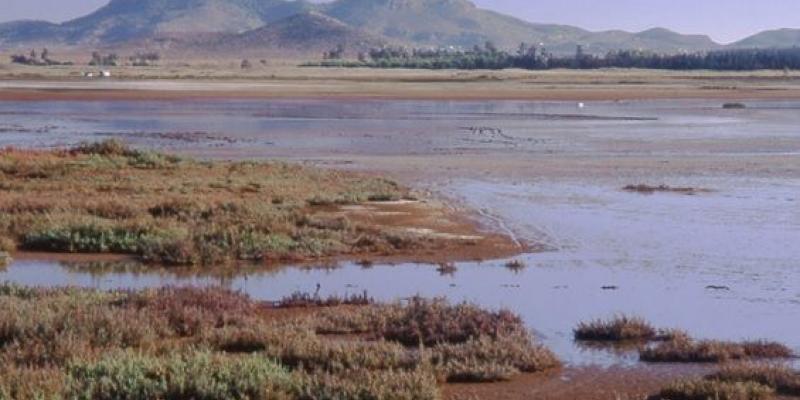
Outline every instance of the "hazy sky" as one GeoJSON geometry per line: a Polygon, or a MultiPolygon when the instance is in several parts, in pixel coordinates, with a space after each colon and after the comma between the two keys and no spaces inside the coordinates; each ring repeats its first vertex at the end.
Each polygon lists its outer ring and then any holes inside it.
{"type": "MultiPolygon", "coordinates": [[[[734,41],[762,30],[785,27],[800,28],[800,0],[557,0],[473,0],[480,6],[506,13],[535,22],[548,22],[574,25],[593,30],[618,29],[637,31],[657,26],[662,26],[684,33],[708,33],[716,40],[724,42],[734,41]]],[[[0,0],[0,21],[19,19],[42,19],[54,21],[61,21],[85,14],[106,3],[109,0],[0,0]]]]}

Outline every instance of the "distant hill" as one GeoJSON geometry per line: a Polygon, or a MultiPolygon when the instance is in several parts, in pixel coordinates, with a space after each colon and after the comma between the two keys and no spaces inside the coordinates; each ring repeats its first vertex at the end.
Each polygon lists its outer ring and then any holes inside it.
{"type": "Polygon", "coordinates": [[[732,44],[731,47],[740,48],[764,48],[785,47],[800,46],[800,29],[782,29],[778,30],[772,30],[759,33],[732,44]]]}
{"type": "Polygon", "coordinates": [[[117,43],[163,35],[189,33],[241,32],[258,28],[267,24],[310,9],[312,5],[304,1],[264,0],[111,0],[109,4],[86,16],[69,21],[59,25],[51,24],[46,26],[40,21],[25,21],[0,25],[0,43],[39,42],[47,41],[62,44],[93,45],[117,43]],[[37,32],[41,27],[47,28],[42,32],[37,32]]]}
{"type": "Polygon", "coordinates": [[[530,23],[516,18],[476,7],[470,0],[338,0],[323,6],[324,12],[347,23],[398,41],[417,44],[438,46],[453,45],[468,47],[490,41],[501,47],[513,48],[523,42],[531,44],[543,43],[548,50],[558,53],[572,53],[580,43],[588,52],[601,53],[616,49],[645,49],[667,52],[691,51],[711,48],[719,46],[706,36],[683,35],[663,29],[656,29],[639,33],[630,33],[621,31],[595,32],[564,25],[530,23]]]}
{"type": "MultiPolygon", "coordinates": [[[[65,45],[91,47],[112,47],[134,43],[158,43],[174,46],[191,45],[196,52],[208,44],[208,51],[235,50],[254,46],[258,48],[275,47],[316,52],[320,46],[328,46],[340,43],[391,43],[418,46],[450,46],[469,47],[491,41],[501,48],[513,49],[521,43],[542,44],[547,50],[559,54],[573,53],[579,44],[587,53],[600,54],[619,49],[638,49],[672,53],[715,49],[724,47],[703,35],[686,35],[659,28],[636,33],[621,31],[591,32],[574,26],[530,23],[510,16],[479,8],[469,0],[336,0],[330,3],[316,4],[301,0],[111,0],[109,4],[86,16],[59,24],[40,21],[19,21],[0,24],[0,47],[21,47],[35,45],[65,45]]],[[[797,30],[782,30],[762,33],[734,44],[739,47],[766,47],[794,45],[800,43],[797,30]]]]}
{"type": "Polygon", "coordinates": [[[256,29],[236,34],[221,34],[201,36],[193,38],[177,38],[173,40],[171,46],[191,52],[198,53],[211,52],[219,54],[230,54],[249,55],[271,53],[280,53],[285,54],[300,53],[320,55],[324,52],[335,48],[341,44],[348,50],[350,56],[354,56],[359,52],[383,45],[388,42],[383,38],[353,27],[329,16],[313,11],[306,11],[285,18],[256,29]]]}

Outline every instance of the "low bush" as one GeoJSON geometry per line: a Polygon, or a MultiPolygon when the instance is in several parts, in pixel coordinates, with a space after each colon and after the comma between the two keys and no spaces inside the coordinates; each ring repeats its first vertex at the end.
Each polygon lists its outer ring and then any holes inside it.
{"type": "Polygon", "coordinates": [[[789,396],[800,396],[800,373],[790,369],[785,366],[777,364],[746,362],[748,363],[737,363],[723,366],[719,371],[706,377],[707,379],[712,380],[728,382],[754,382],[775,389],[779,394],[789,396]]]}
{"type": "Polygon", "coordinates": [[[402,306],[396,305],[393,310],[386,315],[386,319],[379,327],[379,335],[385,339],[395,341],[412,346],[422,344],[429,346],[444,343],[463,343],[469,340],[483,336],[494,338],[503,335],[523,331],[524,327],[522,320],[518,316],[507,310],[492,312],[467,303],[452,305],[442,299],[431,300],[415,297],[408,300],[408,304],[402,306]]]}
{"type": "Polygon", "coordinates": [[[276,303],[276,307],[283,308],[334,307],[343,305],[360,306],[370,305],[374,303],[374,299],[368,296],[365,290],[363,293],[343,296],[336,296],[334,295],[323,298],[318,295],[313,295],[309,293],[301,292],[295,292],[290,295],[283,298],[276,303]]]}
{"type": "Polygon", "coordinates": [[[521,372],[528,373],[540,372],[560,367],[560,362],[551,351],[539,345],[534,344],[534,340],[530,335],[519,333],[493,339],[485,336],[458,344],[445,344],[433,347],[430,351],[431,362],[435,369],[443,376],[443,380],[451,382],[491,382],[508,380],[521,372]]]}
{"type": "Polygon", "coordinates": [[[235,358],[203,352],[193,352],[162,357],[147,356],[131,352],[126,352],[107,356],[99,361],[75,363],[67,368],[68,384],[67,392],[69,398],[98,400],[143,399],[177,399],[214,400],[237,399],[268,400],[288,398],[296,385],[291,374],[275,362],[258,355],[244,356],[235,358]]]}
{"type": "Polygon", "coordinates": [[[752,382],[728,382],[704,380],[690,380],[677,382],[661,390],[657,398],[664,400],[760,400],[771,399],[774,395],[774,391],[769,387],[752,382]]]}
{"type": "Polygon", "coordinates": [[[653,347],[640,350],[640,357],[643,361],[654,362],[697,362],[702,363],[709,362],[714,363],[735,360],[771,358],[785,358],[792,355],[791,350],[782,344],[764,341],[739,343],[710,340],[697,341],[686,338],[681,338],[663,342],[653,347]]]}
{"type": "Polygon", "coordinates": [[[0,236],[0,252],[11,252],[16,250],[16,245],[15,241],[10,238],[4,236],[0,236]]]}
{"type": "Polygon", "coordinates": [[[107,252],[122,253],[137,253],[144,232],[133,231],[119,227],[104,226],[100,224],[90,223],[44,229],[28,233],[23,239],[22,246],[30,250],[76,253],[81,252],[103,253],[107,252]]]}
{"type": "Polygon", "coordinates": [[[582,322],[574,331],[574,336],[576,340],[592,341],[648,341],[657,338],[658,331],[646,321],[640,318],[624,316],[618,316],[608,320],[596,320],[588,323],[582,322]]]}

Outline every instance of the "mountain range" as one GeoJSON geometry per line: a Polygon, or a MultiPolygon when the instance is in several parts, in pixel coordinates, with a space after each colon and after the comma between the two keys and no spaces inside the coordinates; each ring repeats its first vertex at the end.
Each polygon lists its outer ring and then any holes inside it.
{"type": "Polygon", "coordinates": [[[661,28],[632,33],[619,30],[594,32],[571,26],[533,23],[477,7],[470,0],[338,0],[320,4],[299,0],[111,0],[109,4],[88,15],[59,24],[42,21],[17,21],[0,24],[0,47],[21,48],[32,45],[102,47],[112,47],[134,44],[213,52],[231,52],[258,49],[281,49],[302,52],[315,52],[341,43],[349,47],[363,48],[384,44],[398,44],[416,46],[449,46],[470,47],[490,41],[502,48],[514,48],[521,43],[542,44],[553,53],[572,53],[579,44],[586,53],[600,54],[616,49],[641,49],[667,53],[746,47],[787,47],[800,45],[800,30],[785,29],[760,33],[736,43],[724,46],[703,35],[685,35],[661,28]]]}

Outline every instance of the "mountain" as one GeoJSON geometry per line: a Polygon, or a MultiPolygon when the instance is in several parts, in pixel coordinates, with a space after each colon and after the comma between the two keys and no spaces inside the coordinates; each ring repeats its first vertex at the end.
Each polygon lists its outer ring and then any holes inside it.
{"type": "MultiPolygon", "coordinates": [[[[101,46],[112,47],[145,42],[167,44],[171,46],[190,45],[199,50],[206,43],[212,51],[242,49],[248,46],[289,48],[294,45],[299,50],[337,43],[392,43],[419,46],[453,46],[470,47],[490,41],[502,48],[515,49],[520,43],[541,44],[549,51],[559,54],[573,53],[580,44],[586,53],[600,54],[619,49],[639,49],[672,53],[714,49],[723,47],[704,35],[684,35],[661,28],[634,33],[617,30],[593,32],[567,25],[529,23],[511,16],[479,8],[469,0],[336,0],[329,3],[318,4],[300,0],[111,0],[109,4],[86,16],[59,24],[37,21],[20,21],[0,24],[0,47],[28,46],[33,44],[96,47],[101,46]]],[[[785,46],[799,43],[797,31],[783,30],[762,33],[735,44],[740,47],[763,46],[785,46]]]]}
{"type": "Polygon", "coordinates": [[[255,54],[276,53],[289,54],[293,53],[320,54],[335,48],[341,44],[348,50],[351,56],[374,47],[378,47],[387,43],[385,39],[356,28],[334,18],[315,11],[306,11],[285,18],[256,29],[236,34],[202,35],[190,38],[174,38],[170,47],[196,53],[235,54],[255,54]]]}
{"type": "Polygon", "coordinates": [[[578,28],[564,25],[531,23],[509,16],[476,7],[473,3],[467,0],[338,0],[323,6],[324,12],[347,23],[401,42],[435,46],[452,45],[469,47],[491,41],[503,48],[514,48],[523,42],[535,44],[542,43],[551,51],[558,53],[573,53],[579,44],[584,46],[585,50],[592,53],[602,53],[619,48],[632,49],[642,48],[667,52],[690,51],[718,47],[708,36],[681,35],[661,28],[639,33],[630,33],[621,31],[591,32],[578,28]]]}
{"type": "Polygon", "coordinates": [[[57,25],[51,24],[46,26],[37,21],[26,21],[0,25],[0,43],[31,42],[48,41],[65,44],[92,45],[116,43],[163,35],[190,33],[242,32],[261,27],[267,24],[299,13],[312,8],[311,4],[304,1],[264,0],[111,0],[109,4],[86,16],[57,25]],[[46,28],[42,33],[38,31],[39,27],[46,28]]]}
{"type": "Polygon", "coordinates": [[[800,46],[800,29],[781,29],[779,30],[775,30],[765,31],[736,42],[730,45],[731,47],[740,48],[764,48],[785,47],[800,46]]]}

